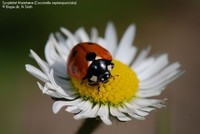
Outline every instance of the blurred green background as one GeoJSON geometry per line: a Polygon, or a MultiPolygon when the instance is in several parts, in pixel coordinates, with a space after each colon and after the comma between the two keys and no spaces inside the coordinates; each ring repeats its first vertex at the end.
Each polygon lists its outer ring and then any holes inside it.
{"type": "Polygon", "coordinates": [[[94,134],[99,134],[103,133],[128,134],[196,134],[200,133],[200,129],[199,125],[200,119],[200,91],[199,80],[200,56],[199,52],[200,48],[200,2],[197,0],[150,0],[152,1],[144,0],[137,1],[135,0],[101,0],[97,1],[89,0],[77,0],[77,5],[55,6],[37,6],[32,9],[26,10],[11,10],[0,8],[0,43],[0,100],[0,134],[7,134],[73,134],[80,125],[82,121],[75,121],[72,114],[67,113],[63,110],[56,115],[54,115],[51,109],[53,101],[47,96],[42,94],[36,84],[36,79],[26,72],[24,65],[28,63],[36,65],[35,61],[29,57],[29,50],[32,49],[44,59],[44,47],[50,33],[58,31],[60,27],[65,27],[73,32],[81,26],[85,27],[86,31],[90,32],[90,28],[94,26],[98,28],[101,36],[103,36],[106,24],[109,20],[115,23],[118,33],[118,40],[129,24],[135,23],[137,27],[137,32],[134,44],[140,48],[140,49],[149,45],[153,46],[151,54],[168,52],[170,61],[179,61],[186,73],[174,82],[168,86],[167,90],[165,90],[159,98],[168,98],[167,107],[153,112],[147,118],[144,122],[135,120],[125,123],[115,123],[111,126],[102,125],[94,134]]]}

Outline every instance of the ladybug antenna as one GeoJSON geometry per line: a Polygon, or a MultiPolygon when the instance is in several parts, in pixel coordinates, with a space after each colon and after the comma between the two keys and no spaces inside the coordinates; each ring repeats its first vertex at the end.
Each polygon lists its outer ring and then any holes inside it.
{"type": "Polygon", "coordinates": [[[94,61],[96,57],[97,56],[95,52],[89,52],[88,54],[87,52],[86,59],[88,61],[94,61]]]}
{"type": "Polygon", "coordinates": [[[97,88],[99,94],[100,91],[100,86],[99,84],[97,88]]]}
{"type": "Polygon", "coordinates": [[[111,78],[115,79],[115,77],[119,77],[119,75],[110,75],[110,79],[111,78]]]}

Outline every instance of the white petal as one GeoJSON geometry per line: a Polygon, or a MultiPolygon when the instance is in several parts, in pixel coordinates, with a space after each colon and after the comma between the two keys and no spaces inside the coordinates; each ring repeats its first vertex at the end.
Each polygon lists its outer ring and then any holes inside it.
{"type": "Polygon", "coordinates": [[[38,81],[37,83],[43,94],[46,94],[52,97],[59,98],[61,97],[55,92],[55,91],[50,89],[47,85],[46,83],[44,86],[44,88],[38,81]]]}
{"type": "Polygon", "coordinates": [[[54,70],[56,75],[60,77],[62,77],[68,79],[69,78],[69,74],[67,72],[67,68],[65,62],[55,62],[52,66],[52,67],[54,70]]]}
{"type": "Polygon", "coordinates": [[[68,47],[72,45],[70,42],[70,44],[68,43],[67,45],[66,41],[68,41],[62,36],[60,32],[56,32],[56,35],[55,33],[57,40],[58,38],[58,44],[60,45],[56,45],[60,47],[58,48],[60,53],[61,53],[61,56],[66,57],[68,57],[68,55],[71,49],[71,47],[68,47]]]}
{"type": "Polygon", "coordinates": [[[144,120],[145,118],[141,116],[134,113],[129,113],[131,112],[127,113],[134,118],[140,120],[144,120]]]}
{"type": "Polygon", "coordinates": [[[119,111],[124,113],[128,113],[127,109],[122,106],[119,106],[118,109],[119,111]]]}
{"type": "Polygon", "coordinates": [[[141,98],[137,98],[133,100],[133,104],[134,103],[139,106],[144,107],[154,106],[155,107],[160,106],[160,104],[164,102],[166,99],[161,100],[155,99],[147,99],[141,98]]]}
{"type": "Polygon", "coordinates": [[[41,89],[42,93],[46,93],[48,89],[45,85],[44,88],[38,81],[37,83],[39,88],[41,89]]]}
{"type": "Polygon", "coordinates": [[[171,74],[175,74],[173,73],[178,71],[177,70],[180,66],[180,64],[178,63],[174,63],[168,66],[159,73],[156,75],[152,77],[152,78],[142,82],[143,85],[147,85],[155,83],[160,80],[163,79],[167,79],[165,78],[170,76],[170,75],[174,76],[171,74]]]}
{"type": "MultiPolygon", "coordinates": [[[[49,71],[49,68],[45,62],[32,50],[30,50],[31,54],[38,64],[45,74],[48,75],[49,71]]],[[[47,75],[47,77],[48,77],[48,76],[47,75]]]]}
{"type": "Polygon", "coordinates": [[[136,29],[135,24],[134,26],[133,24],[129,26],[125,32],[121,40],[120,41],[119,46],[129,47],[132,46],[133,41],[135,37],[136,29]]]}
{"type": "Polygon", "coordinates": [[[136,68],[146,57],[149,53],[151,48],[152,47],[148,47],[148,48],[142,50],[137,57],[134,62],[131,66],[132,69],[136,68]]]}
{"type": "Polygon", "coordinates": [[[53,65],[55,62],[56,61],[64,62],[61,60],[61,58],[58,54],[55,48],[55,43],[57,43],[53,34],[51,34],[47,43],[45,47],[45,57],[47,61],[49,64],[49,65],[53,65]]]}
{"type": "Polygon", "coordinates": [[[99,103],[98,105],[97,103],[91,110],[88,114],[88,117],[93,118],[97,116],[97,113],[100,107],[99,103]]]}
{"type": "Polygon", "coordinates": [[[75,105],[73,106],[68,106],[65,110],[71,113],[78,113],[82,111],[75,105]]]}
{"type": "Polygon", "coordinates": [[[52,107],[54,113],[58,113],[62,107],[67,106],[72,106],[80,104],[82,101],[82,99],[75,99],[77,100],[69,101],[58,101],[54,102],[53,106],[52,107]]]}
{"type": "Polygon", "coordinates": [[[77,107],[80,109],[80,112],[75,115],[74,118],[74,119],[79,120],[79,119],[83,119],[85,117],[82,117],[82,114],[86,111],[84,111],[81,109],[80,108],[80,106],[84,105],[86,102],[87,101],[83,101],[78,104],[77,103],[77,107]]]}
{"type": "Polygon", "coordinates": [[[141,110],[139,109],[138,109],[134,111],[137,115],[144,117],[148,115],[149,115],[149,113],[141,110]]]}
{"type": "Polygon", "coordinates": [[[91,30],[91,42],[97,42],[98,36],[98,31],[94,26],[91,30]]]}
{"type": "Polygon", "coordinates": [[[60,32],[56,32],[55,35],[58,40],[59,43],[63,43],[64,44],[66,40],[60,32]]]}
{"type": "Polygon", "coordinates": [[[137,49],[136,47],[132,46],[132,44],[135,34],[135,27],[134,25],[130,25],[125,32],[121,40],[114,56],[117,59],[128,65],[130,64],[134,57],[136,53],[137,49]]]}
{"type": "Polygon", "coordinates": [[[128,117],[117,109],[117,108],[110,106],[110,111],[111,115],[112,115],[116,117],[121,121],[129,121],[132,119],[128,117]]]}
{"type": "Polygon", "coordinates": [[[146,59],[142,62],[142,63],[136,66],[135,68],[131,67],[134,72],[136,72],[137,75],[139,75],[144,71],[155,62],[155,58],[151,57],[146,59]]]}
{"type": "Polygon", "coordinates": [[[97,117],[97,113],[99,109],[100,105],[99,107],[99,104],[96,104],[92,109],[92,103],[86,112],[85,110],[83,113],[83,111],[79,113],[81,114],[78,115],[73,117],[76,119],[87,118],[93,118],[97,117]]]}
{"type": "Polygon", "coordinates": [[[106,105],[101,105],[101,106],[97,114],[98,115],[99,115],[101,119],[105,124],[109,125],[113,124],[112,123],[109,118],[109,113],[108,106],[106,105]]]}
{"type": "Polygon", "coordinates": [[[92,107],[92,103],[88,101],[84,101],[86,102],[78,107],[82,110],[82,111],[74,116],[74,119],[88,118],[90,115],[92,107]]]}
{"type": "Polygon", "coordinates": [[[69,104],[65,101],[57,101],[53,103],[53,108],[52,106],[53,111],[55,114],[59,112],[61,108],[68,105],[69,104]]]}
{"type": "Polygon", "coordinates": [[[79,106],[80,109],[84,111],[88,111],[86,110],[91,109],[92,105],[90,101],[83,101],[84,103],[80,105],[79,106]]]}
{"type": "Polygon", "coordinates": [[[155,110],[155,108],[151,107],[144,107],[139,109],[147,112],[152,112],[150,111],[155,110]]]}
{"type": "Polygon", "coordinates": [[[75,90],[74,89],[74,88],[71,82],[67,79],[56,76],[54,76],[54,80],[56,81],[57,85],[59,85],[62,89],[66,91],[68,95],[69,94],[71,95],[78,92],[75,90]]]}
{"type": "Polygon", "coordinates": [[[111,22],[110,21],[107,25],[105,33],[105,39],[107,44],[106,45],[107,50],[109,50],[109,51],[113,56],[115,51],[115,50],[117,46],[117,37],[116,30],[113,23],[111,22]]]}
{"type": "Polygon", "coordinates": [[[61,88],[66,92],[68,93],[66,94],[73,95],[77,93],[77,92],[78,91],[74,90],[74,88],[71,82],[66,79],[58,78],[60,77],[55,76],[54,79],[56,82],[58,86],[59,84],[60,88],[61,88]]]}
{"type": "Polygon", "coordinates": [[[104,48],[106,49],[106,40],[102,38],[98,38],[97,40],[97,44],[98,44],[104,48]]]}
{"type": "Polygon", "coordinates": [[[90,40],[88,35],[84,29],[83,27],[79,28],[75,33],[75,37],[81,41],[79,42],[89,42],[90,40]]]}
{"type": "Polygon", "coordinates": [[[48,78],[45,74],[35,67],[31,65],[27,64],[25,66],[27,71],[34,76],[44,82],[47,82],[48,80],[48,78]]]}
{"type": "Polygon", "coordinates": [[[120,48],[121,47],[117,48],[121,50],[119,52],[115,57],[115,59],[116,59],[122,62],[127,65],[128,65],[132,62],[137,51],[137,48],[135,47],[131,47],[125,48],[125,47],[120,49],[120,48]]]}
{"type": "Polygon", "coordinates": [[[62,27],[60,29],[67,38],[68,36],[68,38],[71,42],[73,47],[74,46],[79,43],[78,42],[77,40],[72,33],[68,30],[62,27]]]}
{"type": "MultiPolygon", "coordinates": [[[[76,45],[78,44],[74,44],[72,40],[68,39],[66,39],[65,44],[66,47],[69,51],[76,45]]],[[[77,42],[79,43],[78,39],[77,42]]]]}
{"type": "Polygon", "coordinates": [[[60,89],[60,88],[59,84],[58,86],[54,79],[54,71],[55,70],[51,69],[50,74],[50,80],[52,85],[56,88],[60,89]]]}
{"type": "Polygon", "coordinates": [[[60,58],[56,61],[61,61],[62,59],[62,63],[66,64],[67,59],[70,51],[69,49],[65,49],[67,48],[63,46],[65,45],[61,45],[63,44],[61,43],[58,44],[58,41],[57,43],[55,39],[54,45],[55,43],[55,48],[58,53],[58,54],[60,58]]]}
{"type": "MultiPolygon", "coordinates": [[[[55,81],[54,77],[54,73],[53,68],[50,73],[50,78],[51,84],[48,85],[50,88],[55,90],[57,94],[58,94],[62,97],[67,99],[71,99],[70,100],[75,98],[76,96],[75,94],[74,97],[71,93],[73,92],[69,90],[70,91],[68,95],[68,91],[61,88],[55,81]]],[[[75,91],[74,94],[76,93],[75,91]]]]}
{"type": "Polygon", "coordinates": [[[166,54],[162,54],[164,55],[159,56],[156,60],[154,64],[153,64],[147,69],[143,72],[138,75],[138,77],[140,80],[141,81],[145,80],[151,77],[157,73],[162,69],[168,64],[168,55],[166,54]]]}
{"type": "Polygon", "coordinates": [[[63,96],[61,93],[60,95],[58,91],[57,93],[57,89],[51,84],[53,83],[47,82],[44,87],[43,92],[44,93],[50,96],[57,98],[65,98],[71,100],[73,99],[72,96],[68,96],[70,95],[67,96],[63,96]]]}
{"type": "Polygon", "coordinates": [[[49,82],[48,82],[44,85],[47,86],[48,90],[46,91],[49,91],[45,93],[51,96],[55,96],[52,94],[56,94],[56,96],[54,97],[59,98],[64,98],[69,100],[73,100],[73,99],[77,98],[78,95],[77,94],[73,94],[71,95],[67,93],[69,92],[65,91],[59,87],[57,87],[51,83],[49,82]]]}
{"type": "Polygon", "coordinates": [[[179,70],[176,70],[172,72],[166,76],[151,84],[146,84],[142,82],[140,83],[139,87],[142,89],[146,89],[155,88],[159,87],[160,88],[164,87],[171,82],[181,75],[183,73],[179,70]]]}
{"type": "Polygon", "coordinates": [[[127,108],[129,107],[123,106],[125,107],[120,106],[122,107],[119,107],[119,110],[122,112],[126,113],[132,117],[137,119],[140,120],[144,120],[145,118],[138,115],[134,113],[134,111],[130,109],[127,108]]]}
{"type": "Polygon", "coordinates": [[[160,95],[162,90],[166,89],[164,88],[159,89],[161,90],[153,90],[143,91],[139,91],[135,94],[139,97],[151,97],[160,95]]]}
{"type": "Polygon", "coordinates": [[[70,106],[77,105],[83,102],[84,100],[81,98],[76,99],[71,101],[68,101],[68,105],[70,106]]]}
{"type": "Polygon", "coordinates": [[[103,116],[101,117],[100,117],[103,122],[107,125],[112,125],[112,123],[109,118],[110,117],[103,116]]]}
{"type": "Polygon", "coordinates": [[[128,103],[126,103],[124,107],[126,107],[126,109],[132,113],[133,112],[138,115],[141,116],[146,116],[150,113],[140,110],[139,108],[135,108],[134,105],[132,105],[128,103]]]}

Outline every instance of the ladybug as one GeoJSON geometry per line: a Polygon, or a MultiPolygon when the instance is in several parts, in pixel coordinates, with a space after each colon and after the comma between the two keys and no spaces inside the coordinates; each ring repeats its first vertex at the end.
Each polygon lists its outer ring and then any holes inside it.
{"type": "Polygon", "coordinates": [[[69,75],[74,78],[78,79],[83,81],[83,80],[87,80],[88,81],[88,85],[92,86],[94,85],[98,85],[99,87],[99,83],[107,83],[111,77],[111,75],[110,71],[113,69],[114,65],[112,62],[112,57],[110,53],[106,49],[95,43],[89,42],[82,42],[84,43],[80,43],[73,47],[68,57],[67,64],[67,70],[69,75]]]}

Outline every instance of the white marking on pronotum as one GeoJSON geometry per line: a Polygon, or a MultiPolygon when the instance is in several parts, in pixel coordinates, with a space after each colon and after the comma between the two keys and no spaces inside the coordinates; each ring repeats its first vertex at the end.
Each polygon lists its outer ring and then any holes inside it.
{"type": "Polygon", "coordinates": [[[110,72],[112,69],[112,65],[108,65],[107,68],[110,72]]]}
{"type": "Polygon", "coordinates": [[[88,61],[88,68],[92,63],[92,61],[88,61]]]}
{"type": "Polygon", "coordinates": [[[96,55],[95,60],[102,59],[102,57],[97,56],[96,55]]]}
{"type": "Polygon", "coordinates": [[[94,76],[94,75],[89,79],[92,81],[97,82],[97,76],[94,76]]]}

